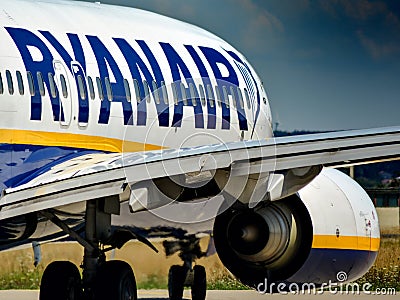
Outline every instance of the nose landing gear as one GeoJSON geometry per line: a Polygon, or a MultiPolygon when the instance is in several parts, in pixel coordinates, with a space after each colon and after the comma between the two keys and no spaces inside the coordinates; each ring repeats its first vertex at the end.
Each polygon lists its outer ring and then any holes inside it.
{"type": "Polygon", "coordinates": [[[204,267],[199,265],[193,266],[194,261],[199,258],[206,256],[206,253],[201,251],[199,242],[200,240],[194,236],[190,236],[188,239],[176,241],[166,241],[163,243],[167,257],[179,251],[179,256],[183,261],[183,265],[174,265],[170,268],[168,276],[168,291],[170,300],[182,300],[184,288],[189,287],[191,288],[192,300],[205,300],[206,296],[207,283],[206,278],[206,272],[204,267]]]}

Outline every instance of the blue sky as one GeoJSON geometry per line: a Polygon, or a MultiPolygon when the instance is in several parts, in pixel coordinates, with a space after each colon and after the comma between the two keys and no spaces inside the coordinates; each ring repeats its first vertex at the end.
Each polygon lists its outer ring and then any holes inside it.
{"type": "Polygon", "coordinates": [[[302,129],[313,130],[330,130],[353,129],[400,125],[400,1],[394,0],[381,1],[365,0],[233,0],[203,1],[185,0],[105,0],[101,3],[125,5],[149,10],[195,24],[216,34],[230,43],[243,53],[261,76],[269,96],[275,121],[279,123],[279,128],[286,130],[302,129]]]}

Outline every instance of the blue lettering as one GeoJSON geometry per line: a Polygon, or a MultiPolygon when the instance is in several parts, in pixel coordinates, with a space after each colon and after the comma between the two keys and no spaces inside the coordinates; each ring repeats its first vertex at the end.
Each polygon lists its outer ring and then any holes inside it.
{"type": "Polygon", "coordinates": [[[55,49],[60,55],[63,60],[68,67],[71,68],[71,64],[74,60],[78,62],[86,73],[86,62],[82,46],[80,42],[79,38],[76,34],[68,33],[67,34],[73,50],[74,54],[74,59],[66,50],[59,42],[50,32],[46,31],[39,31],[49,42],[55,49]]]}
{"type": "MultiPolygon", "coordinates": [[[[174,83],[175,83],[177,87],[176,92],[177,90],[178,101],[177,105],[174,105],[174,114],[172,123],[172,127],[181,127],[183,112],[183,106],[192,106],[194,110],[195,118],[195,128],[204,128],[203,110],[201,104],[199,103],[195,106],[193,105],[193,101],[197,101],[199,97],[197,89],[195,83],[191,74],[188,68],[179,55],[171,45],[167,43],[160,43],[163,50],[169,63],[174,83]],[[181,72],[189,85],[192,84],[194,89],[194,98],[189,97],[185,99],[181,89],[182,83],[182,79],[180,73],[181,72]],[[187,104],[184,103],[187,101],[187,104]]],[[[190,88],[184,88],[186,95],[191,95],[190,88]]]]}
{"type": "MultiPolygon", "coordinates": [[[[229,62],[221,53],[214,49],[206,47],[199,47],[205,56],[209,63],[217,80],[219,90],[222,94],[223,86],[226,86],[228,94],[232,96],[236,99],[236,104],[239,122],[240,130],[248,130],[248,126],[246,117],[244,109],[241,106],[239,102],[239,98],[237,94],[237,87],[239,84],[238,78],[236,73],[232,66],[229,62]],[[224,65],[227,69],[229,74],[226,77],[222,75],[220,68],[219,69],[218,64],[224,65]],[[234,87],[233,90],[235,94],[233,96],[230,87],[234,87]]],[[[223,119],[227,122],[223,122],[222,127],[224,129],[229,129],[230,112],[225,103],[222,103],[223,119]]]]}
{"type": "Polygon", "coordinates": [[[195,63],[197,67],[202,78],[203,84],[205,89],[205,93],[207,96],[207,107],[208,115],[207,128],[210,129],[216,129],[216,107],[215,105],[211,106],[209,99],[214,99],[214,96],[208,94],[207,85],[211,86],[211,82],[207,71],[201,59],[195,50],[192,45],[187,45],[185,46],[195,63]]]}
{"type": "MultiPolygon", "coordinates": [[[[105,89],[105,96],[113,101],[122,103],[124,118],[124,125],[133,125],[132,112],[132,105],[127,101],[124,88],[122,74],[114,58],[104,44],[100,41],[98,37],[86,35],[87,38],[92,48],[96,58],[103,87],[107,86],[105,78],[111,78],[107,67],[109,67],[115,79],[115,82],[111,82],[111,96],[106,88],[105,89]]],[[[98,123],[103,124],[108,124],[110,116],[110,110],[111,102],[105,99],[101,102],[101,106],[98,123]]]]}
{"type": "MultiPolygon", "coordinates": [[[[33,76],[34,85],[39,87],[37,75],[39,71],[41,73],[45,84],[47,86],[47,90],[50,90],[50,84],[48,75],[49,73],[54,74],[53,57],[50,51],[41,39],[33,33],[25,29],[5,27],[6,29],[14,41],[22,57],[26,70],[31,72],[33,76]],[[31,47],[36,48],[42,56],[40,61],[38,57],[33,58],[29,48],[31,47]]],[[[34,95],[31,98],[31,113],[30,120],[41,120],[42,116],[42,98],[37,88],[34,95]]],[[[60,104],[59,93],[53,98],[50,92],[48,97],[50,97],[54,121],[64,121],[64,114],[60,104]]]]}
{"type": "MultiPolygon", "coordinates": [[[[87,96],[86,75],[85,77],[86,69],[86,63],[84,54],[83,49],[78,36],[76,34],[66,33],[69,39],[74,53],[75,58],[73,59],[63,46],[59,42],[50,32],[46,31],[39,31],[49,42],[55,49],[59,54],[68,68],[71,72],[75,79],[76,89],[79,92],[78,76],[82,76],[83,80],[85,92],[87,96]]],[[[81,123],[87,123],[89,118],[89,102],[82,98],[80,93],[78,93],[79,102],[79,106],[78,121],[81,123]]]]}
{"type": "Polygon", "coordinates": [[[137,120],[137,125],[142,126],[146,126],[147,112],[146,102],[144,98],[145,95],[143,82],[141,77],[140,70],[143,74],[145,79],[149,84],[150,89],[152,93],[157,92],[160,100],[158,104],[155,101],[158,116],[159,126],[163,127],[167,127],[169,122],[169,109],[168,104],[165,104],[163,94],[160,89],[158,92],[151,82],[156,82],[158,88],[160,88],[164,80],[161,70],[157,61],[147,44],[141,40],[136,41],[141,48],[150,64],[154,76],[154,78],[144,62],[135,50],[130,46],[126,40],[118,38],[114,38],[114,40],[120,49],[126,60],[130,70],[133,79],[137,79],[140,94],[144,97],[138,105],[137,120]]]}
{"type": "Polygon", "coordinates": [[[258,102],[256,113],[255,111],[254,117],[253,132],[259,116],[260,111],[261,97],[259,89],[257,85],[257,83],[248,65],[243,61],[240,58],[237,54],[232,51],[225,51],[235,60],[235,64],[238,66],[240,73],[242,73],[243,78],[246,82],[250,82],[250,77],[253,82],[256,92],[256,98],[257,104],[258,102]],[[242,66],[238,65],[241,64],[242,66]]]}

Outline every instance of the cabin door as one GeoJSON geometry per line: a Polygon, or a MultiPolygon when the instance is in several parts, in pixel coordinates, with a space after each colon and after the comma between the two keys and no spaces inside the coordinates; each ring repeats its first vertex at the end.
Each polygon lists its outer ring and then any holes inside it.
{"type": "Polygon", "coordinates": [[[69,83],[68,76],[66,69],[61,61],[54,60],[53,63],[55,74],[54,78],[58,93],[61,108],[60,111],[60,116],[59,120],[62,127],[67,127],[71,124],[72,116],[72,107],[71,88],[69,83]]]}

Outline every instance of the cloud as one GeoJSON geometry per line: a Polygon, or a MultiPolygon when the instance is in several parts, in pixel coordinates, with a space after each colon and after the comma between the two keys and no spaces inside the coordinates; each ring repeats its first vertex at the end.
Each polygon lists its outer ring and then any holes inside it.
{"type": "Polygon", "coordinates": [[[358,31],[357,34],[363,46],[374,59],[381,59],[390,56],[396,55],[400,53],[400,43],[395,41],[383,43],[380,43],[373,39],[365,35],[363,31],[358,31]]]}
{"type": "Polygon", "coordinates": [[[333,18],[340,19],[340,22],[346,22],[353,31],[360,44],[373,59],[381,59],[391,57],[400,54],[400,20],[397,12],[391,10],[385,1],[355,0],[350,1],[346,0],[320,0],[320,7],[333,18]]]}
{"type": "Polygon", "coordinates": [[[366,20],[371,17],[380,14],[387,12],[387,7],[385,3],[381,2],[372,2],[368,0],[320,0],[320,4],[322,9],[329,13],[331,16],[338,17],[344,12],[348,17],[359,20],[366,20]]]}
{"type": "Polygon", "coordinates": [[[269,29],[267,30],[283,32],[284,31],[284,27],[281,21],[277,17],[272,14],[261,5],[252,0],[235,0],[236,4],[240,6],[245,9],[245,13],[254,16],[253,20],[250,24],[253,29],[262,30],[269,29]]]}
{"type": "Polygon", "coordinates": [[[245,51],[259,54],[266,52],[266,45],[273,48],[273,44],[277,41],[279,36],[285,31],[284,26],[280,19],[275,16],[261,5],[252,0],[233,0],[238,10],[244,18],[242,18],[243,25],[238,33],[240,37],[240,42],[245,51]]]}

